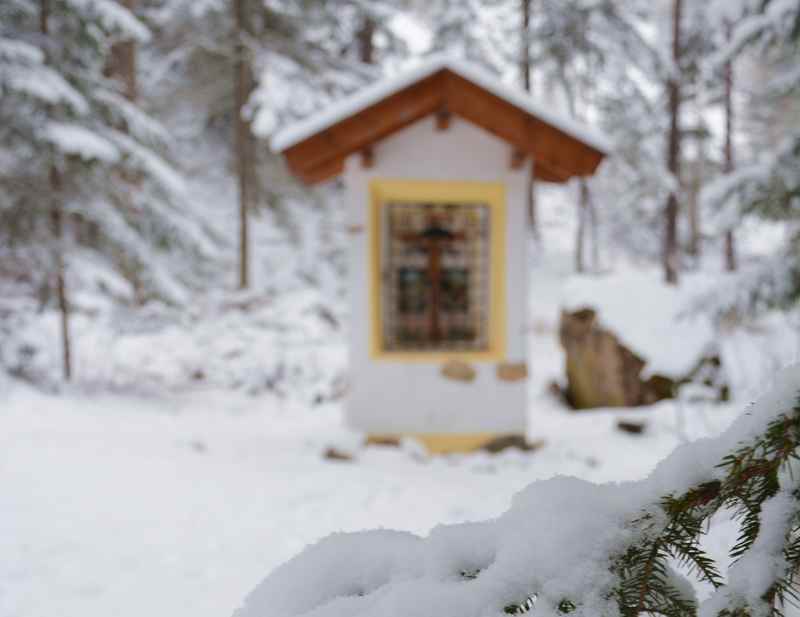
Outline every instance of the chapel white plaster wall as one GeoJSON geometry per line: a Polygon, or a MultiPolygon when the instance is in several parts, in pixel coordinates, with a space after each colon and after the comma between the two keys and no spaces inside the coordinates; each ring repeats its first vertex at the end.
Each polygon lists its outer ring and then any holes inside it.
{"type": "Polygon", "coordinates": [[[496,378],[496,362],[473,362],[478,374],[474,382],[466,383],[445,379],[440,373],[441,363],[406,363],[370,358],[370,310],[368,220],[369,182],[373,179],[437,180],[503,182],[506,187],[506,226],[507,362],[526,361],[525,321],[524,314],[527,303],[526,276],[526,239],[527,229],[525,197],[528,166],[513,171],[509,164],[511,153],[509,145],[474,125],[454,117],[447,131],[436,131],[433,118],[427,118],[381,142],[374,149],[374,167],[364,169],[359,155],[349,156],[344,174],[349,225],[361,226],[365,231],[350,236],[350,324],[350,386],[346,408],[346,422],[355,429],[375,433],[523,432],[525,428],[527,382],[503,382],[496,378]]]}

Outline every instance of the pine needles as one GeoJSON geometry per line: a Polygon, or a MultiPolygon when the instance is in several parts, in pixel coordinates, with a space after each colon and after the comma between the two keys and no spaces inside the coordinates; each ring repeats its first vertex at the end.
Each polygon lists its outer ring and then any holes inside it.
{"type": "MultiPolygon", "coordinates": [[[[793,408],[770,422],[762,434],[724,457],[717,468],[719,479],[702,483],[679,495],[666,495],[649,511],[639,513],[627,524],[636,539],[620,553],[611,557],[610,568],[617,581],[607,596],[614,600],[621,616],[657,615],[668,617],[690,617],[698,614],[698,606],[685,579],[673,566],[714,587],[718,617],[784,617],[787,604],[800,604],[800,488],[793,488],[794,478],[792,464],[800,458],[800,401],[793,408]],[[739,525],[739,534],[730,552],[733,563],[730,572],[749,556],[762,531],[764,506],[781,492],[790,494],[791,511],[783,538],[783,546],[773,558],[782,560],[783,565],[770,585],[758,597],[749,597],[746,591],[735,587],[735,580],[725,583],[715,560],[702,549],[701,540],[715,514],[726,510],[739,525]]],[[[560,604],[573,610],[577,604],[573,599],[564,599],[560,604]]]]}

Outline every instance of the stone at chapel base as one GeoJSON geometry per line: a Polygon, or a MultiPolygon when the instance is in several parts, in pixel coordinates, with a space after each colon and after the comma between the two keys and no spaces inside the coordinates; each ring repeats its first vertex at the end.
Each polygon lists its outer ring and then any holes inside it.
{"type": "Polygon", "coordinates": [[[449,360],[441,366],[441,375],[446,378],[453,380],[464,382],[471,382],[475,380],[476,376],[476,370],[472,365],[466,362],[458,360],[449,360]]]}
{"type": "Polygon", "coordinates": [[[528,375],[527,365],[523,362],[518,362],[516,363],[502,363],[497,365],[496,372],[497,378],[502,381],[513,382],[527,379],[528,375]]]}

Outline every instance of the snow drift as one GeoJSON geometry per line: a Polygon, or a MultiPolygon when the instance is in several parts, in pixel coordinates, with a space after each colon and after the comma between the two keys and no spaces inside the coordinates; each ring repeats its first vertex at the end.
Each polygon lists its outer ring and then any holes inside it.
{"type": "MultiPolygon", "coordinates": [[[[800,365],[779,372],[771,391],[754,404],[720,437],[684,445],[662,462],[647,479],[636,482],[596,485],[573,478],[560,477],[532,484],[515,496],[511,508],[495,520],[437,527],[426,537],[392,531],[373,531],[329,536],[277,569],[250,594],[234,617],[360,617],[440,617],[446,615],[481,617],[514,611],[513,606],[535,604],[536,617],[555,615],[565,597],[575,601],[574,615],[618,615],[614,600],[609,597],[616,577],[608,570],[612,560],[634,542],[642,532],[630,523],[645,512],[656,518],[665,516],[658,506],[661,496],[681,493],[701,483],[719,479],[718,463],[732,448],[759,435],[773,418],[793,408],[800,388],[800,365]]],[[[720,602],[717,594],[709,602],[720,602]]]]}

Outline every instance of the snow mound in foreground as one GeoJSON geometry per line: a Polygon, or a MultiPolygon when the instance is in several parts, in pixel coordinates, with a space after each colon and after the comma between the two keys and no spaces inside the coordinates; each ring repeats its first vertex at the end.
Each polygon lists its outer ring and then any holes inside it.
{"type": "Polygon", "coordinates": [[[614,579],[608,570],[611,559],[637,539],[637,532],[627,523],[644,512],[663,518],[657,503],[663,495],[684,492],[699,483],[718,479],[716,464],[736,445],[760,435],[771,419],[792,409],[800,389],[800,365],[779,372],[771,391],[754,404],[720,437],[681,446],[659,465],[647,479],[637,482],[597,485],[566,476],[533,483],[516,495],[509,510],[497,519],[483,522],[438,526],[425,538],[408,533],[381,531],[335,534],[312,546],[276,570],[249,595],[234,617],[359,617],[440,617],[444,615],[479,617],[502,614],[504,608],[536,597],[536,617],[557,615],[557,606],[563,598],[579,599],[576,615],[616,614],[617,608],[608,597],[614,579]]]}

